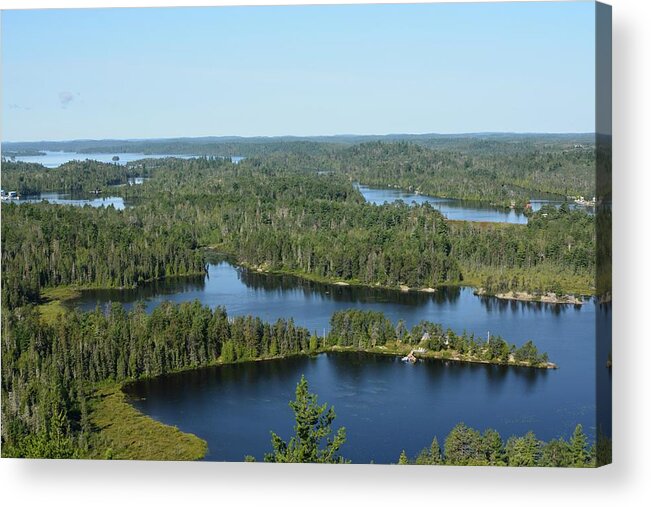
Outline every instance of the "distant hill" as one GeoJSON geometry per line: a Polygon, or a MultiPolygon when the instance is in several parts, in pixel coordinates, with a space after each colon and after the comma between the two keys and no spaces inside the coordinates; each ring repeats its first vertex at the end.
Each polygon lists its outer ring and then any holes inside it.
{"type": "Polygon", "coordinates": [[[115,139],[25,142],[2,142],[2,153],[10,153],[48,151],[64,151],[84,153],[130,153],[220,156],[253,156],[279,152],[289,152],[309,154],[316,154],[336,151],[349,146],[374,141],[395,142],[404,141],[434,149],[443,149],[469,153],[484,153],[494,151],[508,152],[534,149],[543,151],[547,148],[572,147],[584,145],[593,146],[595,141],[595,135],[590,133],[556,134],[518,133],[491,133],[441,134],[432,133],[428,134],[350,135],[319,136],[241,137],[237,136],[151,139],[115,139]]]}

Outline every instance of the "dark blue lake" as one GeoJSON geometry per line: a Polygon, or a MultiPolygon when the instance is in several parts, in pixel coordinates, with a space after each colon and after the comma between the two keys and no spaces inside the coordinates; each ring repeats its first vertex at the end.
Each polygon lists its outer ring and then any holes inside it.
{"type": "MultiPolygon", "coordinates": [[[[305,375],[321,401],[336,405],[337,423],[348,428],[348,441],[342,452],[355,462],[394,462],[403,448],[411,455],[429,444],[435,434],[441,441],[456,422],[462,421],[481,430],[492,426],[505,437],[533,430],[543,440],[569,435],[578,422],[593,436],[596,432],[595,353],[595,328],[597,315],[602,323],[610,323],[610,307],[588,299],[582,307],[497,300],[475,296],[471,288],[443,289],[433,294],[320,284],[289,276],[272,276],[238,269],[225,262],[211,265],[207,277],[161,281],[128,291],[88,290],[73,304],[85,310],[117,300],[129,306],[142,299],[149,310],[166,300],[178,302],[196,299],[211,307],[225,306],[230,315],[255,314],[268,321],[293,317],[296,323],[323,334],[334,311],[352,307],[382,311],[395,322],[402,318],[410,326],[423,319],[441,323],[460,333],[465,330],[483,336],[489,331],[519,345],[530,339],[561,367],[557,370],[538,370],[522,368],[431,362],[407,365],[394,358],[355,354],[325,355],[211,368],[158,378],[134,384],[130,390],[139,409],[156,419],[207,439],[210,450],[207,460],[240,460],[248,453],[260,459],[270,448],[269,430],[289,437],[293,423],[289,403],[301,374],[305,375]]],[[[606,357],[599,358],[596,367],[606,368],[606,357]]]]}

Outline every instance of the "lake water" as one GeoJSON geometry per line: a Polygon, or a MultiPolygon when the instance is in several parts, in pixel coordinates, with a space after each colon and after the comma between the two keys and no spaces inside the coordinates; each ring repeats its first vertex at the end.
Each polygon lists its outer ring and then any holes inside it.
{"type": "Polygon", "coordinates": [[[19,203],[34,203],[46,201],[53,204],[61,204],[77,206],[82,206],[89,205],[93,207],[106,207],[111,206],[122,211],[127,205],[122,197],[112,196],[101,196],[89,198],[77,197],[70,194],[57,192],[43,192],[36,196],[25,197],[13,202],[19,203]]]}
{"type": "MultiPolygon", "coordinates": [[[[366,200],[371,203],[379,205],[401,200],[409,204],[413,203],[420,204],[428,203],[443,214],[447,219],[454,220],[489,222],[501,222],[519,224],[524,224],[528,222],[526,215],[515,210],[488,206],[473,201],[433,197],[391,188],[377,188],[360,185],[356,185],[366,200]]],[[[530,200],[533,212],[541,209],[543,205],[549,205],[560,206],[563,201],[543,198],[530,200]]],[[[576,207],[573,203],[569,207],[576,207]]]]}
{"type": "Polygon", "coordinates": [[[433,208],[437,209],[447,218],[451,220],[479,221],[484,222],[502,222],[520,224],[527,224],[527,216],[514,210],[481,205],[476,202],[427,196],[391,188],[376,188],[360,185],[357,187],[368,202],[379,205],[401,200],[408,204],[414,203],[419,204],[429,203],[433,208]]]}
{"type": "MultiPolygon", "coordinates": [[[[113,163],[112,156],[119,156],[118,164],[125,165],[130,162],[148,158],[155,159],[171,157],[185,159],[196,158],[196,155],[155,154],[133,153],[83,153],[71,152],[49,151],[42,151],[46,155],[36,156],[19,156],[15,157],[15,161],[20,161],[41,164],[48,168],[56,168],[63,164],[73,160],[84,160],[88,159],[103,162],[113,163]]],[[[244,157],[231,157],[233,162],[238,163],[244,157]]]]}
{"type": "MultiPolygon", "coordinates": [[[[403,318],[410,327],[422,319],[438,322],[458,332],[468,331],[484,337],[488,331],[518,345],[530,339],[559,366],[558,370],[538,370],[522,368],[431,362],[408,365],[392,358],[361,355],[325,355],[204,369],[140,382],[131,387],[135,405],[146,414],[208,440],[211,460],[240,460],[248,453],[260,458],[270,447],[269,430],[288,437],[293,423],[288,404],[300,375],[305,374],[321,401],[334,404],[338,415],[337,422],[349,430],[344,455],[357,462],[394,462],[403,448],[412,455],[430,443],[434,434],[442,440],[455,423],[462,421],[481,430],[492,426],[505,437],[532,430],[541,438],[569,437],[575,425],[580,422],[592,437],[595,433],[595,319],[610,324],[610,307],[590,300],[580,307],[506,301],[475,296],[470,288],[443,289],[434,294],[319,284],[288,276],[272,276],[240,270],[225,262],[210,265],[206,277],[160,281],[129,291],[103,290],[86,291],[73,305],[86,310],[117,300],[129,307],[141,299],[149,311],[166,299],[179,302],[197,299],[210,307],[225,306],[230,315],[254,314],[268,321],[293,317],[296,323],[320,334],[327,330],[330,316],[335,311],[352,307],[382,311],[394,321],[403,318]]],[[[599,357],[596,364],[605,369],[606,357],[599,357]]]]}

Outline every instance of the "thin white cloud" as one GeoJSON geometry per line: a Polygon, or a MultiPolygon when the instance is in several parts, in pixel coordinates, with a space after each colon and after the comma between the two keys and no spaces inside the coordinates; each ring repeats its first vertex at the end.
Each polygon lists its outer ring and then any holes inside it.
{"type": "MultiPolygon", "coordinates": [[[[59,101],[62,108],[66,108],[73,102],[75,98],[75,94],[71,92],[67,91],[60,91],[58,94],[59,101]]],[[[78,92],[77,95],[79,95],[78,92]]]]}

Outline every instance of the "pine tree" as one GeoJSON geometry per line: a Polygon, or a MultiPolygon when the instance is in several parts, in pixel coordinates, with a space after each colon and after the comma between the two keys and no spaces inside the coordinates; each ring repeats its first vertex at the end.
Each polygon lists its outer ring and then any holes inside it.
{"type": "Polygon", "coordinates": [[[347,461],[337,453],[346,440],[345,428],[339,428],[333,439],[329,438],[332,431],[331,426],[336,416],[333,407],[328,408],[327,404],[317,405],[317,395],[309,392],[307,380],[302,376],[296,388],[296,395],[295,400],[289,403],[295,415],[295,435],[287,442],[283,441],[278,435],[272,432],[272,444],[274,451],[265,455],[265,461],[270,462],[299,463],[344,463],[347,461]]]}
{"type": "Polygon", "coordinates": [[[582,424],[577,424],[573,434],[569,441],[571,466],[576,467],[582,467],[587,466],[590,455],[589,450],[588,452],[587,438],[582,428],[582,424]]]}

